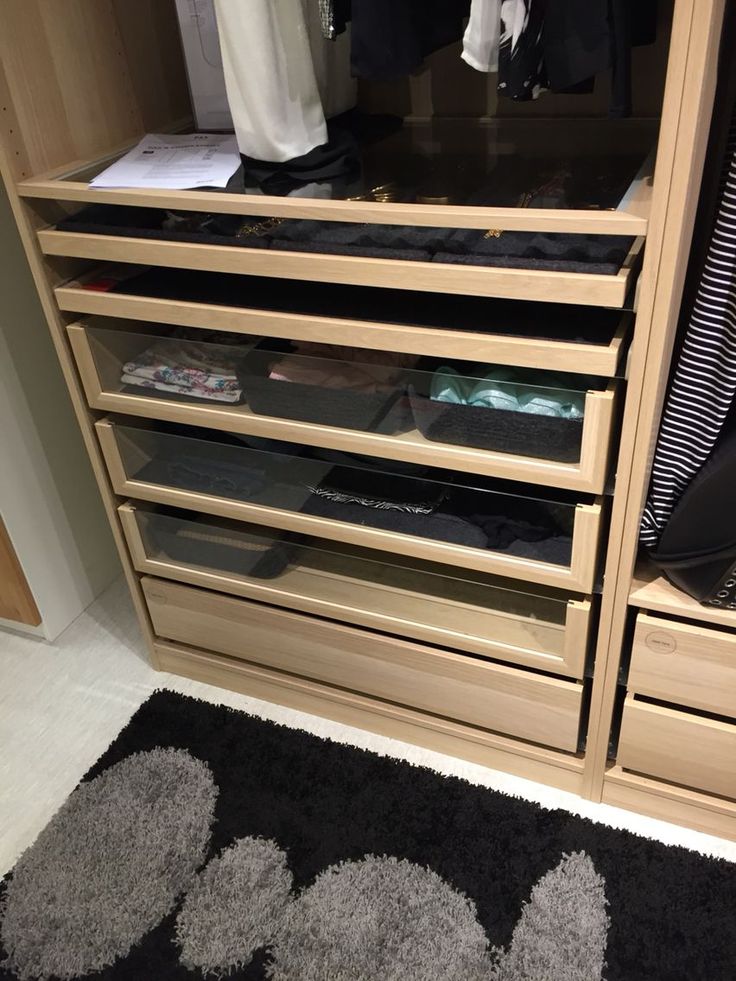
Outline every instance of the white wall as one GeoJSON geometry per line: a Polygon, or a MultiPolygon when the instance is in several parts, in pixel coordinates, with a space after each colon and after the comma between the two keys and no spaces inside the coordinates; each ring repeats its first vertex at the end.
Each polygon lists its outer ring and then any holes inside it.
{"type": "Polygon", "coordinates": [[[120,572],[118,557],[71,404],[4,189],[0,186],[0,512],[41,613],[43,634],[49,639],[55,638],[120,572]]]}

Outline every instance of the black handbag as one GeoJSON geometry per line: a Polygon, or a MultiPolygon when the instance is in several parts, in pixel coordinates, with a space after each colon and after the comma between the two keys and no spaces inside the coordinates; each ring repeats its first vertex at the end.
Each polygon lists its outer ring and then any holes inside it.
{"type": "Polygon", "coordinates": [[[722,438],[709,459],[688,487],[675,508],[662,534],[657,550],[650,557],[672,582],[704,605],[736,610],[736,429],[722,438]]]}

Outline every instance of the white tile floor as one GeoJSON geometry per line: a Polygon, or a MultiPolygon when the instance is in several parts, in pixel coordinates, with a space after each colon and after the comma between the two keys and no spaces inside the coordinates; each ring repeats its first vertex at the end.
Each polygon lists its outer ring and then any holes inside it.
{"type": "Polygon", "coordinates": [[[147,662],[126,587],[121,579],[81,616],[54,644],[0,629],[0,876],[9,870],[91,766],[153,690],[163,687],[234,707],[340,741],[427,766],[435,770],[554,807],[561,807],[612,826],[625,828],[669,844],[678,844],[736,862],[736,844],[603,805],[584,801],[563,792],[347,726],[153,670],[147,662]]]}

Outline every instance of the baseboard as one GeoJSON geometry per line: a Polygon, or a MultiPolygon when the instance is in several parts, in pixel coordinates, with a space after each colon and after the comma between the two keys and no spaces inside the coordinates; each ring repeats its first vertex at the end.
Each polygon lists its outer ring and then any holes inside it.
{"type": "Polygon", "coordinates": [[[615,765],[605,775],[602,801],[606,803],[682,826],[730,840],[736,840],[736,802],[713,796],[694,790],[626,771],[615,765]]]}

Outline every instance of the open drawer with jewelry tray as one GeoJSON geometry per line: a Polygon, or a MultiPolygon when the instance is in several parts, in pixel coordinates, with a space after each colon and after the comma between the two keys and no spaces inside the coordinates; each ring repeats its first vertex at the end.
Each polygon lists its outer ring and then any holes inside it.
{"type": "Polygon", "coordinates": [[[242,173],[227,190],[171,190],[89,187],[88,181],[104,167],[93,160],[55,176],[40,174],[19,184],[23,197],[61,203],[65,211],[37,233],[44,254],[294,280],[600,306],[623,307],[637,275],[648,224],[657,124],[655,119],[500,119],[444,118],[433,113],[433,118],[394,120],[390,131],[364,149],[360,174],[353,186],[329,185],[329,195],[311,198],[309,189],[295,197],[257,192],[243,185],[242,173]]]}

